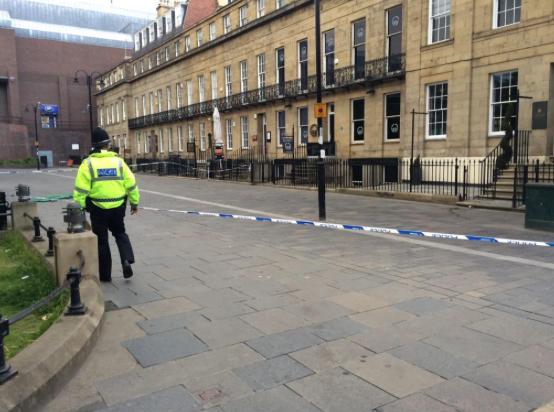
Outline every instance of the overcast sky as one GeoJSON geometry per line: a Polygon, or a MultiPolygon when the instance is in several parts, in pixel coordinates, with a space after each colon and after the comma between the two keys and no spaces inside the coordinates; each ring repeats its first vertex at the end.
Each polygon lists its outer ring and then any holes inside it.
{"type": "Polygon", "coordinates": [[[149,13],[153,19],[156,14],[156,8],[159,3],[159,0],[33,0],[45,3],[52,3],[71,6],[82,6],[86,8],[101,8],[103,9],[111,7],[119,9],[133,10],[142,13],[149,13]]]}

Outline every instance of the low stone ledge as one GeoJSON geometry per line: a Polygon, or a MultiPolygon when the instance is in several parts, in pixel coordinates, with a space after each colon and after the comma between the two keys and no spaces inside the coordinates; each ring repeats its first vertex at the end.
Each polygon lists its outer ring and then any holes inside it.
{"type": "Polygon", "coordinates": [[[547,404],[535,410],[535,412],[554,412],[554,400],[547,404]]]}
{"type": "Polygon", "coordinates": [[[65,385],[87,357],[95,342],[100,332],[102,324],[104,311],[104,300],[99,281],[94,277],[86,277],[82,279],[80,287],[82,300],[88,309],[84,316],[61,316],[42,336],[9,361],[10,365],[19,372],[17,376],[0,387],[0,411],[27,412],[36,410],[55,397],[56,393],[65,385]]]}

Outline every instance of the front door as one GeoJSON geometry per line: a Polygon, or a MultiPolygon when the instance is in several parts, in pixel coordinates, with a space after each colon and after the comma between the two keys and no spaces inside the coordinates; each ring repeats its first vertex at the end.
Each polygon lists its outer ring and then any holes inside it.
{"type": "Polygon", "coordinates": [[[267,128],[266,114],[264,113],[258,113],[257,116],[257,127],[258,145],[262,147],[262,150],[265,156],[266,139],[265,141],[266,130],[267,128]]]}

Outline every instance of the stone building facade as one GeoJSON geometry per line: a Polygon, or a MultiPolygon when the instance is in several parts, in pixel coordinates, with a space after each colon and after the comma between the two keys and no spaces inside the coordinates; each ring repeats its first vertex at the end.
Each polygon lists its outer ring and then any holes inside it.
{"type": "MultiPolygon", "coordinates": [[[[554,2],[547,0],[321,0],[321,19],[323,75],[323,99],[328,112],[324,122],[324,141],[334,143],[327,148],[341,158],[408,158],[412,153],[423,158],[483,158],[503,137],[502,120],[519,90],[520,98],[518,124],[521,130],[532,130],[529,149],[530,156],[546,159],[553,155],[554,94],[554,2]]],[[[315,50],[314,5],[313,0],[236,0],[230,3],[188,0],[183,23],[146,46],[137,41],[134,57],[104,74],[104,79],[117,77],[117,81],[98,85],[96,98],[99,109],[99,121],[125,150],[126,158],[164,158],[170,155],[187,156],[187,142],[194,141],[200,153],[208,152],[215,141],[208,141],[213,129],[212,111],[216,106],[220,112],[224,150],[227,158],[261,150],[271,158],[284,157],[282,140],[294,134],[296,147],[315,140],[310,131],[315,121],[315,50]],[[194,13],[195,18],[187,21],[188,13],[194,13]]]]}

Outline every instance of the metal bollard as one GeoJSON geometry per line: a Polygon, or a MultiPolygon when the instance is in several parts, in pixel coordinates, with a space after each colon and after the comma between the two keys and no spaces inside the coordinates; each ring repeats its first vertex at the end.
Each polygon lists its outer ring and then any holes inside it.
{"type": "Polygon", "coordinates": [[[16,193],[19,202],[26,202],[31,200],[30,193],[30,187],[26,185],[20,184],[16,187],[16,193]]]}
{"type": "Polygon", "coordinates": [[[12,369],[6,361],[4,349],[4,339],[9,333],[9,320],[3,318],[0,313],[0,385],[6,382],[16,375],[17,371],[12,369]]]}
{"type": "Polygon", "coordinates": [[[6,193],[4,192],[0,192],[0,230],[7,230],[8,226],[8,221],[7,217],[8,211],[8,203],[6,199],[6,193]]]}
{"type": "Polygon", "coordinates": [[[85,213],[77,203],[69,203],[64,209],[65,211],[64,220],[68,225],[67,229],[68,233],[79,233],[84,232],[84,224],[86,220],[86,216],[85,213]]]}
{"type": "Polygon", "coordinates": [[[46,253],[45,252],[45,256],[50,257],[54,256],[53,243],[53,237],[56,233],[55,229],[52,227],[48,227],[47,231],[48,245],[48,249],[46,253]]]}
{"type": "Polygon", "coordinates": [[[34,235],[32,242],[40,242],[44,241],[43,237],[41,235],[40,228],[41,222],[39,217],[33,217],[34,235]]]}
{"type": "Polygon", "coordinates": [[[65,314],[67,316],[77,316],[85,314],[86,310],[85,305],[81,301],[80,290],[80,286],[81,274],[80,270],[74,267],[70,267],[69,271],[67,274],[67,279],[70,283],[70,303],[67,310],[65,314]]]}

